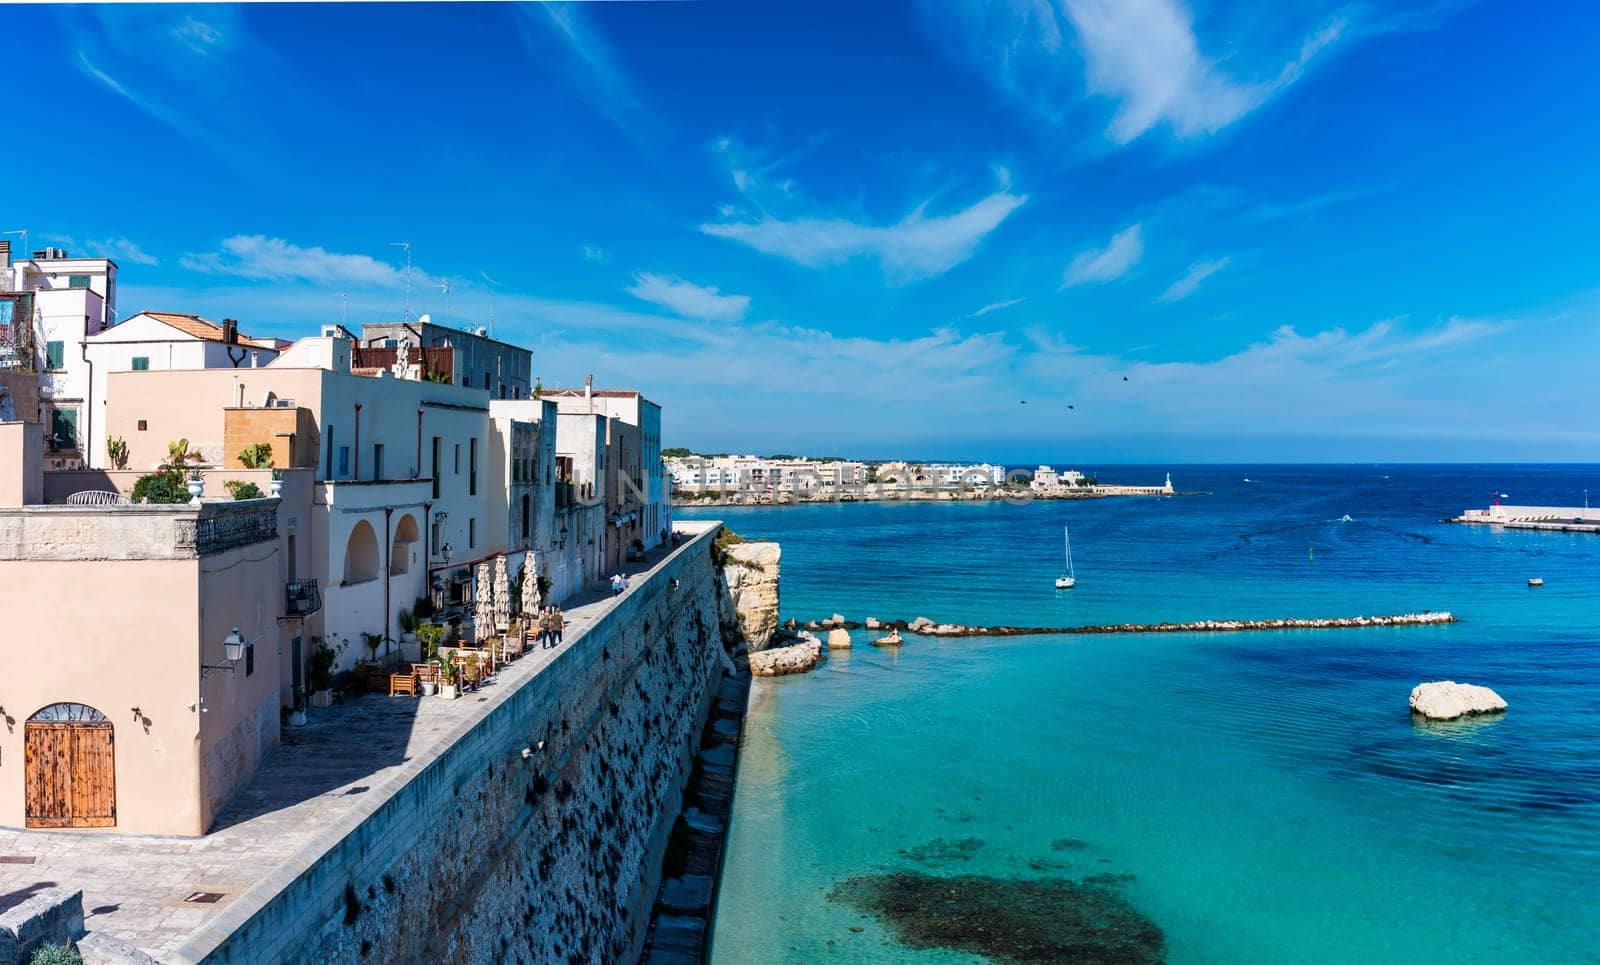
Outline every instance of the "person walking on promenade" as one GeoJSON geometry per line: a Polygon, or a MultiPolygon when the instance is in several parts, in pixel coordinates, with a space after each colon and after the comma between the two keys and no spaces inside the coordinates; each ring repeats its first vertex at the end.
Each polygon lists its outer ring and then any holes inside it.
{"type": "Polygon", "coordinates": [[[545,607],[540,612],[538,624],[540,649],[549,649],[552,635],[551,624],[552,620],[551,613],[551,607],[545,607]]]}
{"type": "Polygon", "coordinates": [[[620,595],[623,591],[624,587],[623,579],[620,574],[614,574],[611,578],[611,589],[614,596],[620,595]]]}
{"type": "Polygon", "coordinates": [[[558,647],[562,644],[565,621],[564,615],[558,606],[554,606],[552,614],[553,647],[558,647]]]}

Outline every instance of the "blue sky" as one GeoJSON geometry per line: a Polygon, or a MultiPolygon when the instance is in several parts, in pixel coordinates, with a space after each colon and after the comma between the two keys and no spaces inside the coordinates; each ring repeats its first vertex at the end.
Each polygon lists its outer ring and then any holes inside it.
{"type": "Polygon", "coordinates": [[[1600,244],[1600,135],[1599,10],[1492,3],[1234,5],[1176,0],[1034,0],[904,3],[708,3],[2,7],[14,102],[20,108],[0,227],[119,259],[124,315],[145,307],[237,317],[247,332],[294,338],[327,321],[398,319],[405,303],[403,240],[413,244],[412,312],[494,330],[531,348],[543,383],[636,386],[666,405],[664,443],[711,449],[1090,462],[1600,460],[1600,244]]]}

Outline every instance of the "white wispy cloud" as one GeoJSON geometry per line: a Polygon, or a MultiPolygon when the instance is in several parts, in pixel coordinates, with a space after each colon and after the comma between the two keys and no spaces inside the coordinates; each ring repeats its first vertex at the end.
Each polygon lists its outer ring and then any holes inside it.
{"type": "Polygon", "coordinates": [[[1165,304],[1182,300],[1193,294],[1205,280],[1228,266],[1232,258],[1225,256],[1215,259],[1196,262],[1190,265],[1185,274],[1168,287],[1158,299],[1165,304]]]}
{"type": "Polygon", "coordinates": [[[984,316],[993,312],[1003,310],[1014,306],[1023,302],[1023,298],[1012,298],[987,304],[972,313],[969,317],[976,318],[984,316]]]}
{"type": "MultiPolygon", "coordinates": [[[[823,325],[792,326],[770,321],[742,324],[521,292],[471,290],[463,280],[453,291],[456,324],[476,324],[492,294],[497,336],[529,346],[545,385],[578,384],[589,371],[603,384],[637,385],[668,408],[672,442],[718,448],[848,446],[875,457],[916,456],[951,445],[1036,457],[1042,446],[1070,443],[1076,451],[1115,453],[1131,443],[1178,458],[1258,458],[1264,450],[1284,455],[1280,440],[1345,439],[1337,454],[1376,452],[1370,440],[1400,439],[1398,453],[1458,431],[1473,446],[1522,433],[1546,382],[1560,398],[1583,398],[1588,389],[1532,363],[1495,386],[1501,428],[1486,426],[1478,400],[1460,394],[1462,380],[1483,371],[1480,346],[1516,322],[1453,317],[1420,327],[1398,318],[1353,329],[1330,328],[1304,333],[1287,325],[1217,357],[1148,362],[1126,353],[1090,353],[1048,333],[941,328],[896,337],[839,335],[823,325]],[[793,418],[792,399],[805,393],[805,418],[793,418]],[[1063,415],[1066,402],[1077,403],[1070,420],[1063,415]]],[[[395,268],[345,261],[319,247],[284,243],[288,258],[323,250],[326,270],[292,270],[266,258],[244,275],[198,274],[184,290],[124,286],[124,301],[239,318],[253,334],[299,337],[340,316],[340,299],[333,287],[318,280],[333,275],[394,285],[395,268]]],[[[350,286],[350,323],[398,317],[399,299],[393,287],[350,286]]],[[[1574,421],[1551,425],[1539,440],[1570,436],[1577,450],[1600,453],[1600,436],[1574,421]]],[[[429,312],[442,321],[445,306],[436,287],[414,290],[413,313],[429,312]]],[[[1293,458],[1336,454],[1301,443],[1293,458]]],[[[1592,313],[1560,330],[1570,335],[1592,324],[1592,313]]]]}
{"type": "Polygon", "coordinates": [[[607,253],[601,248],[597,246],[585,244],[580,246],[580,253],[585,260],[596,262],[604,262],[607,258],[607,253]]]}
{"type": "Polygon", "coordinates": [[[922,0],[923,23],[946,50],[978,71],[996,88],[1054,127],[1064,125],[1086,95],[1107,98],[1114,103],[1106,134],[1114,144],[1125,144],[1162,125],[1179,138],[1193,138],[1221,131],[1296,82],[1320,53],[1342,38],[1402,28],[1396,18],[1355,27],[1337,11],[1316,22],[1306,8],[1280,19],[1298,21],[1306,31],[1287,41],[1283,31],[1237,31],[1207,55],[1196,32],[1193,11],[1181,0],[975,0],[964,4],[922,0]]]}
{"type": "Polygon", "coordinates": [[[1125,144],[1164,122],[1181,138],[1210,134],[1228,126],[1298,79],[1313,56],[1339,38],[1346,26],[1343,20],[1333,20],[1304,40],[1295,56],[1270,79],[1258,82],[1239,82],[1226,75],[1216,63],[1202,54],[1193,30],[1192,13],[1178,0],[1065,0],[1065,10],[1084,49],[1089,91],[1115,99],[1119,103],[1108,132],[1114,141],[1125,144]]]}
{"type": "MultiPolygon", "coordinates": [[[[338,284],[391,289],[404,287],[406,280],[405,268],[366,255],[331,252],[320,246],[303,247],[280,238],[270,238],[263,235],[238,235],[222,240],[221,251],[186,255],[179,260],[184,268],[201,273],[231,275],[249,279],[276,280],[299,280],[321,285],[338,284]]],[[[414,267],[411,280],[414,288],[440,285],[440,280],[414,267]]]]}
{"type": "Polygon", "coordinates": [[[1135,224],[1115,234],[1104,248],[1086,250],[1073,258],[1064,274],[1061,287],[1066,288],[1089,283],[1102,283],[1117,279],[1127,274],[1137,264],[1143,253],[1142,225],[1135,224]]]}
{"type": "Polygon", "coordinates": [[[153,266],[159,264],[159,260],[142,249],[138,244],[124,237],[113,237],[103,240],[88,239],[86,246],[90,251],[110,258],[123,264],[134,264],[146,266],[153,266]]]}
{"type": "Polygon", "coordinates": [[[660,306],[680,316],[710,321],[736,322],[743,318],[751,300],[749,296],[743,295],[722,294],[718,288],[702,286],[677,278],[644,272],[634,274],[634,284],[627,289],[629,293],[640,299],[660,306]]]}
{"type": "Polygon", "coordinates": [[[515,11],[522,38],[537,63],[549,71],[550,75],[628,136],[637,138],[652,122],[642,106],[633,82],[608,39],[590,20],[582,4],[556,3],[516,4],[515,11]]]}
{"type": "Polygon", "coordinates": [[[970,258],[984,239],[1027,201],[1027,197],[1002,189],[953,214],[929,216],[924,203],[893,224],[875,225],[839,218],[805,217],[787,220],[767,215],[756,221],[706,223],[700,227],[704,233],[741,243],[759,251],[811,267],[839,264],[858,257],[876,258],[890,278],[902,281],[938,276],[970,258]]]}

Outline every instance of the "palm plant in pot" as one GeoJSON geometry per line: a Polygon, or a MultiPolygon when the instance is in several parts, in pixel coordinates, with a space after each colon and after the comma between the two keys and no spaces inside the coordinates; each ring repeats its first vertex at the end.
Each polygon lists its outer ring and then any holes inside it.
{"type": "MultiPolygon", "coordinates": [[[[446,632],[443,626],[432,623],[419,623],[415,632],[422,650],[423,659],[433,661],[438,655],[438,647],[446,632]]],[[[424,696],[432,696],[436,682],[432,679],[424,679],[421,683],[424,696]]],[[[440,676],[442,682],[442,671],[440,676]]]]}
{"type": "Polygon", "coordinates": [[[312,637],[313,651],[309,661],[308,675],[311,694],[311,705],[317,707],[326,707],[332,704],[332,690],[333,668],[348,642],[340,640],[332,647],[321,637],[312,637]]]}
{"type": "Polygon", "coordinates": [[[374,664],[379,663],[377,652],[379,647],[383,645],[387,639],[386,635],[381,633],[362,632],[361,635],[364,646],[369,650],[369,663],[374,664]]]}
{"type": "Polygon", "coordinates": [[[453,652],[446,651],[441,653],[438,658],[439,668],[439,696],[446,699],[456,699],[459,694],[458,682],[460,667],[453,652]]]}
{"type": "Polygon", "coordinates": [[[402,631],[400,639],[401,657],[402,662],[419,662],[422,658],[420,647],[418,643],[417,631],[420,621],[416,613],[411,609],[401,608],[398,613],[398,621],[402,631]]]}

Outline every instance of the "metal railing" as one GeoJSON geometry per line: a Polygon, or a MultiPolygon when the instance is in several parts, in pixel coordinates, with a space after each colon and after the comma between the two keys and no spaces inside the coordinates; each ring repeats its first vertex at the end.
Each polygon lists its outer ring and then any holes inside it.
{"type": "Polygon", "coordinates": [[[286,586],[286,599],[285,614],[291,617],[305,617],[319,611],[323,604],[317,579],[302,579],[288,582],[286,586]]]}

